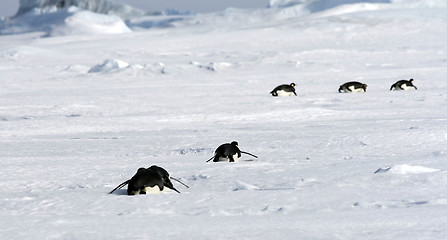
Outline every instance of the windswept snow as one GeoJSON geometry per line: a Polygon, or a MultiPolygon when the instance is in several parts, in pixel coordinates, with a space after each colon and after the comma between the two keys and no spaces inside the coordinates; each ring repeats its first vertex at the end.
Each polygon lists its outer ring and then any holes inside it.
{"type": "Polygon", "coordinates": [[[26,33],[0,36],[0,160],[2,164],[0,204],[0,235],[6,239],[321,239],[447,239],[447,209],[447,112],[445,108],[447,101],[447,31],[447,9],[441,5],[416,7],[417,2],[381,3],[347,1],[334,8],[298,15],[283,15],[285,8],[245,10],[229,9],[223,12],[193,16],[173,22],[170,28],[143,29],[147,18],[132,21],[140,24],[137,30],[114,34],[95,28],[85,34],[42,34],[70,29],[64,20],[76,13],[82,21],[71,26],[90,26],[90,22],[106,25],[101,14],[71,9],[24,14],[19,22],[30,16],[26,33]],[[191,188],[173,182],[181,194],[171,191],[153,195],[127,196],[125,188],[112,194],[107,194],[119,184],[133,176],[138,168],[159,165],[191,188]],[[239,163],[205,163],[219,145],[237,140],[241,149],[257,155],[257,159],[244,155],[239,163]],[[274,98],[268,94],[276,85],[295,83],[298,96],[274,98]],[[365,82],[368,86],[366,93],[342,94],[337,92],[340,85],[349,81],[365,82]],[[411,78],[419,89],[415,91],[388,91],[397,80],[411,78]],[[48,24],[46,30],[37,26],[40,20],[48,24]]]}

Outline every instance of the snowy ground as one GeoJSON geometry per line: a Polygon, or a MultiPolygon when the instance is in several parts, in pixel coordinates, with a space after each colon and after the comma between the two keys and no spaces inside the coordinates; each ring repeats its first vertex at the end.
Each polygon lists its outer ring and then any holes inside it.
{"type": "Polygon", "coordinates": [[[73,35],[45,38],[42,32],[0,36],[0,161],[2,165],[0,201],[0,235],[5,239],[349,239],[447,239],[447,81],[446,8],[420,8],[386,7],[376,4],[358,4],[298,17],[281,16],[286,10],[227,11],[223,13],[193,16],[172,28],[152,29],[119,34],[73,35]],[[161,166],[190,186],[189,190],[174,182],[181,195],[171,191],[156,195],[126,196],[125,188],[109,196],[110,190],[133,175],[139,167],[148,167],[154,164],[161,166]],[[245,155],[246,161],[238,163],[205,163],[219,145],[236,139],[241,149],[259,155],[258,160],[245,155]],[[278,84],[296,82],[298,97],[273,98],[268,93],[278,84]],[[341,94],[336,91],[346,81],[359,81],[368,84],[367,93],[341,94]],[[418,91],[388,91],[396,80],[413,78],[418,91]]]}

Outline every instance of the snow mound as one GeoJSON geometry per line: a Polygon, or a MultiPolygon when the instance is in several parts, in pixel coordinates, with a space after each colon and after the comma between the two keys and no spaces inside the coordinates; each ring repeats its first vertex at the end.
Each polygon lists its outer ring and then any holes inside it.
{"type": "Polygon", "coordinates": [[[401,164],[403,165],[397,165],[393,167],[380,168],[375,171],[374,173],[382,173],[389,172],[395,174],[400,174],[404,175],[409,174],[417,174],[435,172],[441,171],[439,169],[427,168],[428,167],[418,166],[413,166],[405,164],[401,164]]]}
{"type": "Polygon", "coordinates": [[[88,72],[88,73],[103,72],[108,72],[128,67],[129,65],[128,63],[121,60],[116,59],[112,59],[110,60],[106,60],[101,64],[96,65],[91,68],[88,72]]]}
{"type": "Polygon", "coordinates": [[[54,6],[53,7],[41,8],[36,8],[18,18],[16,18],[10,21],[8,26],[0,27],[0,34],[13,34],[43,31],[46,37],[71,35],[90,34],[99,34],[122,33],[131,32],[131,31],[122,20],[122,19],[116,16],[100,14],[84,10],[77,7],[73,7],[65,8],[60,10],[54,6]]]}

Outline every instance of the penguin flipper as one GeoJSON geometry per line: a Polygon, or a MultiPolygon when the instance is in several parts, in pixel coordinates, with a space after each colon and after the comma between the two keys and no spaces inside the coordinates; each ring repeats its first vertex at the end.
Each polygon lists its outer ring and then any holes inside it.
{"type": "Polygon", "coordinates": [[[205,162],[207,162],[211,161],[214,157],[215,159],[215,156],[212,157],[205,162]]]}
{"type": "Polygon", "coordinates": [[[118,189],[120,189],[126,185],[130,182],[130,179],[124,182],[119,185],[108,194],[111,194],[118,189]]]}
{"type": "Polygon", "coordinates": [[[255,155],[247,152],[242,151],[240,152],[251,156],[252,156],[256,158],[259,158],[255,155]]]}

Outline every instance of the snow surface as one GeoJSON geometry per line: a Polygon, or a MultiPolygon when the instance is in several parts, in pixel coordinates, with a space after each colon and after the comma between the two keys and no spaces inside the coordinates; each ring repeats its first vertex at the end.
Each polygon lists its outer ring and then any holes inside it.
{"type": "Polygon", "coordinates": [[[407,5],[403,3],[387,4],[360,3],[308,14],[282,15],[285,9],[228,10],[224,12],[194,16],[177,22],[170,28],[155,28],[118,34],[84,34],[42,38],[41,28],[22,34],[0,36],[0,161],[2,165],[0,203],[0,235],[5,239],[427,239],[447,239],[447,209],[447,44],[447,9],[440,5],[416,7],[413,1],[407,5]],[[181,194],[170,191],[154,195],[127,196],[124,188],[110,195],[112,189],[132,176],[139,167],[162,166],[174,177],[189,185],[188,189],[174,182],[181,194]],[[238,140],[240,149],[257,155],[258,160],[244,154],[240,163],[205,163],[221,143],[238,140]],[[275,86],[296,82],[297,97],[272,98],[269,93],[275,86]],[[368,84],[367,93],[341,94],[337,92],[339,86],[348,81],[359,81],[368,84]],[[398,80],[414,78],[418,91],[389,91],[390,86],[398,80]]]}

